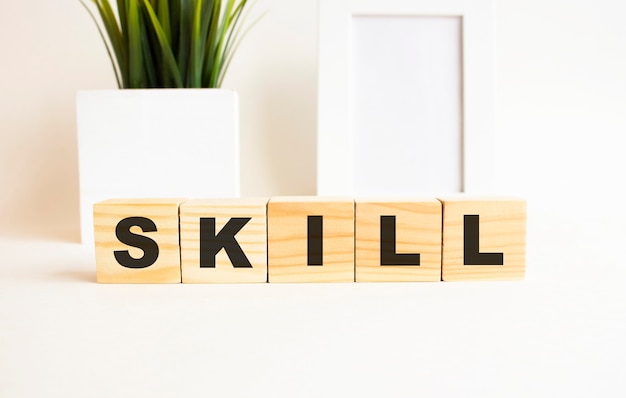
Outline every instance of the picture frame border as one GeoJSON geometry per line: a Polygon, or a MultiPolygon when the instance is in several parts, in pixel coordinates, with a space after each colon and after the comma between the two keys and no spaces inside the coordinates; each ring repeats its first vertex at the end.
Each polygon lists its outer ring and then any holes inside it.
{"type": "Polygon", "coordinates": [[[461,18],[462,74],[461,82],[462,114],[462,191],[472,193],[489,193],[493,184],[495,91],[495,53],[494,49],[495,7],[492,0],[387,0],[383,2],[374,0],[319,0],[318,100],[317,173],[317,195],[355,195],[355,153],[355,134],[353,130],[352,80],[352,20],[354,16],[379,16],[383,17],[400,16],[455,16],[461,18]]]}

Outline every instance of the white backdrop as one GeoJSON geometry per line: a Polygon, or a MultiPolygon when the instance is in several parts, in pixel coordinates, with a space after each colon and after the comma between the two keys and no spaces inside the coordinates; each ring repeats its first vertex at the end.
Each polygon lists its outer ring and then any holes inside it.
{"type": "MultiPolygon", "coordinates": [[[[74,100],[77,89],[114,88],[114,78],[96,30],[77,1],[3,1],[0,22],[0,252],[0,396],[80,396],[322,396],[413,396],[420,390],[431,396],[623,396],[626,364],[626,298],[623,245],[626,240],[626,215],[622,201],[626,123],[626,4],[617,0],[562,0],[496,1],[496,191],[528,198],[528,279],[519,283],[280,286],[112,287],[94,285],[92,256],[72,241],[78,238],[78,184],[74,100]]],[[[316,161],[317,19],[316,0],[258,0],[257,9],[270,11],[241,47],[224,85],[238,91],[241,107],[243,195],[315,194],[316,161]]]]}
{"type": "MultiPolygon", "coordinates": [[[[626,8],[619,0],[536,1],[522,2],[497,1],[496,40],[497,89],[496,134],[496,188],[505,193],[518,193],[532,199],[565,194],[569,201],[617,190],[616,175],[626,164],[618,144],[626,125],[625,100],[626,28],[618,17],[626,8]]],[[[27,2],[5,2],[0,17],[0,88],[0,218],[4,232],[32,234],[34,229],[46,230],[39,235],[75,240],[78,221],[78,184],[74,100],[77,89],[111,88],[115,86],[108,59],[95,29],[77,0],[53,2],[36,0],[27,2]]],[[[224,85],[239,92],[241,107],[242,155],[242,191],[243,195],[315,194],[316,176],[317,5],[315,0],[282,1],[258,0],[256,10],[269,12],[240,48],[224,85]]]]}

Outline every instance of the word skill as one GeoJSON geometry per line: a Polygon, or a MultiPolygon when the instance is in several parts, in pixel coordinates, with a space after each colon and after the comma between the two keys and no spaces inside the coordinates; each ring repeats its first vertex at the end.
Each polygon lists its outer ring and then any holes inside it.
{"type": "Polygon", "coordinates": [[[460,195],[452,197],[408,199],[367,199],[308,197],[291,197],[224,199],[112,199],[94,204],[94,225],[97,281],[103,283],[211,283],[390,282],[483,280],[523,279],[525,274],[526,228],[526,203],[523,199],[495,197],[472,197],[460,195]]]}

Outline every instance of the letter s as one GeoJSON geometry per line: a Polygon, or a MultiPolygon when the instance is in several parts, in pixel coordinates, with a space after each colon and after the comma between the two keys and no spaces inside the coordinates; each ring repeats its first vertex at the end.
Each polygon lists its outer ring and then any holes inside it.
{"type": "Polygon", "coordinates": [[[135,269],[145,268],[150,266],[155,263],[159,255],[159,248],[157,243],[153,240],[145,236],[135,234],[130,231],[131,227],[136,226],[140,227],[143,232],[157,232],[157,227],[153,221],[144,217],[129,217],[120,221],[116,227],[116,236],[119,241],[127,245],[141,249],[145,254],[139,258],[134,258],[129,254],[128,250],[119,251],[115,251],[114,255],[118,263],[124,267],[135,269]]]}

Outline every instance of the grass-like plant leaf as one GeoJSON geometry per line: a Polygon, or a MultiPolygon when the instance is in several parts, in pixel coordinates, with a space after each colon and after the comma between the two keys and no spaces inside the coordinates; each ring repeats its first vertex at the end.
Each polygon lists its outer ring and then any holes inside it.
{"type": "MultiPolygon", "coordinates": [[[[115,17],[115,14],[108,0],[92,0],[92,2],[96,4],[101,17],[111,45],[118,61],[118,70],[125,63],[128,57],[128,50],[124,43],[122,32],[115,17]]],[[[129,84],[124,81],[127,77],[124,71],[120,70],[122,77],[124,84],[129,84]]]]}
{"type": "Polygon", "coordinates": [[[166,34],[148,0],[143,0],[144,4],[152,22],[152,28],[156,34],[160,45],[163,63],[162,74],[172,78],[177,88],[182,88],[183,84],[177,64],[173,54],[171,50],[171,46],[166,34]]]}
{"type": "Polygon", "coordinates": [[[242,14],[249,0],[116,0],[114,8],[108,0],[79,0],[96,24],[112,64],[119,88],[192,88],[201,88],[219,87],[242,37],[249,29],[241,32],[242,14]]]}
{"type": "Polygon", "coordinates": [[[129,63],[128,65],[130,86],[134,88],[144,88],[144,76],[147,74],[144,70],[143,60],[142,37],[141,31],[142,27],[142,23],[140,15],[139,4],[139,0],[128,0],[127,4],[128,24],[128,45],[129,63]]]}

